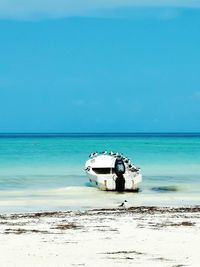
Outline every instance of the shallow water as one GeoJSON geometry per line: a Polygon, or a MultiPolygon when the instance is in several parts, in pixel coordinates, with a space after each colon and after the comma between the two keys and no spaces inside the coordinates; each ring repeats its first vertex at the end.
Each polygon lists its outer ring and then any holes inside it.
{"type": "Polygon", "coordinates": [[[137,205],[196,205],[200,204],[200,135],[196,134],[181,135],[173,134],[110,134],[84,135],[73,134],[69,135],[27,135],[0,135],[0,212],[17,212],[47,210],[57,210],[113,207],[117,207],[124,199],[128,200],[128,205],[132,206],[137,205]],[[94,151],[103,151],[105,150],[118,151],[129,157],[135,164],[140,167],[144,176],[142,185],[139,193],[130,193],[102,192],[95,188],[89,186],[88,180],[84,172],[84,163],[90,153],[94,151]]]}

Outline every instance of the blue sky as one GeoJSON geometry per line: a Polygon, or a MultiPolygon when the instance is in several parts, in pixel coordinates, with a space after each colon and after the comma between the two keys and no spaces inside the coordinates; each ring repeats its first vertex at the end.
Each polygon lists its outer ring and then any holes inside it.
{"type": "Polygon", "coordinates": [[[0,132],[167,132],[173,132],[200,131],[200,1],[138,1],[134,0],[120,1],[84,1],[77,1],[75,6],[74,1],[49,1],[45,0],[35,1],[21,1],[21,5],[16,5],[14,1],[0,1],[0,132]]]}

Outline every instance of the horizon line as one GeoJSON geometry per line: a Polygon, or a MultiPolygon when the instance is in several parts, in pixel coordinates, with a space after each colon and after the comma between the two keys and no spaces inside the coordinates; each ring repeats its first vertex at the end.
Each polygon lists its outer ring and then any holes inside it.
{"type": "Polygon", "coordinates": [[[200,134],[200,131],[165,131],[167,132],[163,131],[159,132],[160,131],[137,131],[135,132],[0,132],[0,135],[66,135],[73,134],[71,135],[80,134],[84,134],[82,135],[91,134],[200,134]]]}

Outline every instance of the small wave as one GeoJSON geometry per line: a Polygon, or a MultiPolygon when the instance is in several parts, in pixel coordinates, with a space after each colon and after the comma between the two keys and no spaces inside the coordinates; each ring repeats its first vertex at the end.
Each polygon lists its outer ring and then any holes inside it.
{"type": "Polygon", "coordinates": [[[156,187],[152,187],[151,189],[152,191],[161,192],[175,192],[181,190],[176,186],[160,186],[156,187]]]}
{"type": "Polygon", "coordinates": [[[81,192],[79,193],[84,192],[94,191],[94,187],[86,186],[66,186],[68,187],[64,187],[50,190],[53,192],[81,192]]]}

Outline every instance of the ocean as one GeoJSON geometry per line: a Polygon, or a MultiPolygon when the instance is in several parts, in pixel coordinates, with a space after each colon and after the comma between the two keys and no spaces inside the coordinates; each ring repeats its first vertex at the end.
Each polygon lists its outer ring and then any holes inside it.
{"type": "Polygon", "coordinates": [[[64,210],[79,210],[95,208],[116,208],[122,201],[127,200],[127,206],[149,205],[164,206],[179,206],[200,205],[200,134],[157,134],[140,133],[136,134],[0,134],[0,213],[26,212],[64,210]],[[120,152],[129,158],[135,165],[140,167],[143,175],[143,180],[138,193],[125,192],[121,193],[115,192],[105,192],[90,186],[84,170],[84,165],[90,153],[96,151],[106,151],[104,150],[120,152]]]}

